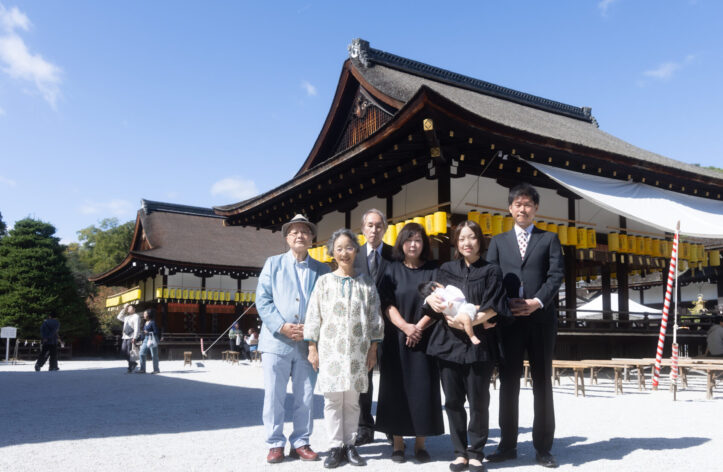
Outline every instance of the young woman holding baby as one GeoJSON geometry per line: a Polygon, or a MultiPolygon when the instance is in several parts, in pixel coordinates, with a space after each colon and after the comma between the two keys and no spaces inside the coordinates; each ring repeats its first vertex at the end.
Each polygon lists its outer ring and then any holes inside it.
{"type": "MultiPolygon", "coordinates": [[[[451,471],[483,471],[483,449],[488,437],[490,379],[496,361],[499,357],[498,339],[494,329],[497,323],[506,323],[511,317],[502,283],[502,273],[498,266],[486,262],[482,257],[484,241],[480,226],[470,220],[457,225],[452,242],[455,249],[456,260],[445,263],[438,269],[435,280],[445,286],[450,285],[460,288],[468,302],[478,306],[478,312],[494,312],[498,315],[486,322],[484,313],[479,313],[473,330],[480,343],[474,345],[457,319],[447,316],[445,322],[437,322],[431,327],[426,352],[438,359],[441,381],[445,396],[445,409],[449,420],[450,434],[456,458],[449,466],[451,471]],[[469,403],[470,417],[468,423],[465,407],[465,398],[469,403]]],[[[440,315],[447,307],[441,298],[433,294],[426,298],[427,306],[440,315]]]]}

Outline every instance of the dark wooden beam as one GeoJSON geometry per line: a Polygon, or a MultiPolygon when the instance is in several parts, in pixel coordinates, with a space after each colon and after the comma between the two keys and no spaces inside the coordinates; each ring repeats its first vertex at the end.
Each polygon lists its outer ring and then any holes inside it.
{"type": "MultiPolygon", "coordinates": [[[[565,306],[567,310],[566,317],[573,321],[576,317],[576,312],[574,311],[577,306],[576,287],[576,253],[576,249],[574,245],[569,245],[565,247],[565,289],[566,293],[565,306]]],[[[576,219],[575,214],[575,203],[574,199],[568,199],[568,219],[573,221],[576,219]]]]}

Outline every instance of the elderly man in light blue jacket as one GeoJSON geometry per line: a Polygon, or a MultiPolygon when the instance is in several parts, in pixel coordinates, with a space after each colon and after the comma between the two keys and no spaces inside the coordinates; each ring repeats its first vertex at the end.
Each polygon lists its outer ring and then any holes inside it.
{"type": "Polygon", "coordinates": [[[256,295],[256,305],[262,324],[258,348],[262,353],[265,393],[264,397],[263,418],[269,452],[267,456],[267,463],[283,462],[286,439],[283,432],[284,418],[284,403],[289,377],[292,381],[293,403],[293,430],[289,438],[291,446],[289,457],[311,461],[319,459],[308,443],[313,427],[313,392],[316,381],[316,374],[308,360],[308,346],[303,340],[303,330],[307,303],[318,277],[330,271],[328,266],[309,257],[308,251],[316,234],[316,227],[302,215],[296,215],[292,220],[282,226],[282,232],[290,251],[268,258],[260,274],[256,295]]]}

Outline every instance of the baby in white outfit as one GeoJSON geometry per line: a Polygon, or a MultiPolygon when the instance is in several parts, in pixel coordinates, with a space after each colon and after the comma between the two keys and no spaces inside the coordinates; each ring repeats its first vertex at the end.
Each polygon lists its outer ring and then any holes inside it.
{"type": "Polygon", "coordinates": [[[450,285],[445,286],[433,281],[420,285],[420,291],[425,297],[431,294],[437,295],[448,306],[443,310],[443,314],[453,318],[462,324],[466,333],[474,344],[480,344],[481,340],[474,334],[472,322],[477,318],[477,307],[473,304],[467,303],[463,292],[457,287],[450,285]]]}

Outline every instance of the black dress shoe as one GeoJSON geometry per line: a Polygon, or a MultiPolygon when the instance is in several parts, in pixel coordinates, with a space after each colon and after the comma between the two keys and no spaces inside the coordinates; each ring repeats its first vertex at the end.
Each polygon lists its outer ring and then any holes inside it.
{"type": "Polygon", "coordinates": [[[449,468],[451,472],[462,472],[468,469],[468,463],[464,462],[458,463],[454,463],[454,462],[449,464],[449,468]]]}
{"type": "Polygon", "coordinates": [[[394,462],[399,463],[403,463],[406,461],[404,448],[400,450],[392,451],[391,460],[394,462]]]}
{"type": "Polygon", "coordinates": [[[335,468],[342,464],[345,457],[344,448],[342,447],[338,447],[334,448],[331,448],[327,457],[323,463],[324,468],[335,468]]]}
{"type": "Polygon", "coordinates": [[[487,461],[495,463],[513,459],[517,457],[516,449],[502,450],[497,449],[493,454],[487,456],[487,461]]]}
{"type": "Polygon", "coordinates": [[[485,472],[486,468],[482,462],[479,463],[481,464],[475,464],[469,463],[468,466],[468,470],[471,472],[485,472]]]}
{"type": "Polygon", "coordinates": [[[367,466],[366,460],[361,457],[356,449],[355,445],[347,445],[346,448],[346,457],[349,463],[354,466],[367,466]]]}
{"type": "Polygon", "coordinates": [[[355,442],[355,446],[359,446],[372,443],[374,442],[374,432],[372,431],[359,429],[355,442]]]}
{"type": "Polygon", "coordinates": [[[427,449],[419,449],[415,451],[415,459],[420,463],[426,463],[431,461],[431,458],[429,454],[426,450],[427,449]]]}
{"type": "Polygon", "coordinates": [[[554,457],[548,452],[544,453],[536,452],[536,462],[544,467],[549,468],[557,468],[558,464],[554,457]]]}

